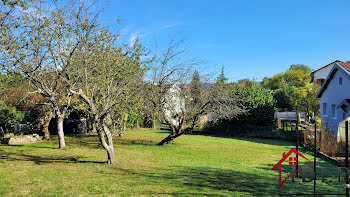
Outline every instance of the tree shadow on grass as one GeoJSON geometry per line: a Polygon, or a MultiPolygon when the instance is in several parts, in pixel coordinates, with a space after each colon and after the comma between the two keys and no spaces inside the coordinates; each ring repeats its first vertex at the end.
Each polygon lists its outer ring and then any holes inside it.
{"type": "MultiPolygon", "coordinates": [[[[100,144],[100,142],[98,136],[95,134],[67,134],[69,135],[65,135],[65,142],[67,147],[74,147],[81,146],[94,149],[99,147],[103,147],[100,144]]],[[[50,140],[48,141],[43,141],[45,142],[54,143],[58,148],[58,138],[56,135],[52,135],[50,140]]]]}
{"type": "Polygon", "coordinates": [[[158,130],[154,132],[157,133],[161,133],[166,134],[170,134],[170,130],[158,130]]]}
{"type": "MultiPolygon", "coordinates": [[[[80,147],[80,146],[89,148],[94,149],[101,147],[102,147],[99,142],[82,140],[72,140],[70,139],[65,141],[68,148],[69,147],[80,147]]],[[[16,147],[37,148],[42,149],[59,149],[58,144],[58,142],[55,146],[55,147],[50,146],[44,143],[38,142],[40,143],[24,144],[10,144],[12,145],[6,144],[1,144],[1,146],[16,147]]],[[[50,141],[45,141],[48,142],[50,141]]]]}
{"type": "MultiPolygon", "coordinates": [[[[99,141],[99,140],[96,135],[95,138],[79,138],[81,137],[75,138],[71,138],[66,141],[70,146],[78,146],[76,147],[82,146],[94,149],[98,148],[102,148],[102,146],[99,141]]],[[[129,146],[134,145],[153,146],[157,146],[155,145],[159,142],[158,141],[150,140],[146,140],[134,139],[124,138],[114,137],[113,140],[114,141],[114,145],[125,145],[129,146]]],[[[160,138],[159,141],[161,140],[160,138]]]]}
{"type": "Polygon", "coordinates": [[[245,137],[240,137],[223,135],[219,135],[208,133],[204,133],[192,132],[194,133],[189,133],[184,135],[189,135],[198,136],[198,135],[216,138],[233,139],[238,140],[242,140],[256,143],[260,143],[269,145],[286,146],[291,146],[295,145],[295,141],[286,139],[272,138],[263,138],[245,137]]]}
{"type": "MultiPolygon", "coordinates": [[[[198,190],[200,195],[214,195],[218,193],[223,193],[229,195],[232,193],[237,193],[255,195],[265,195],[273,193],[274,189],[276,192],[276,186],[272,183],[276,180],[270,180],[258,174],[238,171],[227,169],[223,169],[208,167],[192,167],[188,168],[180,168],[176,169],[176,175],[172,177],[173,181],[179,183],[179,186],[183,186],[188,188],[190,192],[196,194],[198,190]]],[[[164,177],[171,176],[171,174],[169,174],[164,177]]],[[[187,192],[182,194],[187,195],[187,192]]]]}
{"type": "Polygon", "coordinates": [[[129,174],[133,174],[137,177],[150,177],[153,181],[146,184],[160,185],[165,183],[177,187],[178,191],[167,193],[151,192],[147,195],[159,195],[164,194],[180,196],[226,196],[249,195],[267,196],[278,195],[278,186],[276,181],[278,177],[275,179],[252,172],[245,172],[229,169],[225,169],[209,167],[176,166],[166,169],[159,169],[154,173],[147,172],[139,173],[132,170],[118,169],[116,170],[122,170],[129,174]]]}
{"type": "Polygon", "coordinates": [[[276,139],[267,139],[251,138],[235,138],[237,139],[251,142],[258,143],[266,144],[270,145],[283,146],[295,146],[295,142],[291,141],[293,140],[276,139]]]}
{"type": "Polygon", "coordinates": [[[31,144],[10,144],[12,145],[6,144],[2,144],[2,146],[15,147],[25,147],[34,148],[49,149],[58,149],[58,146],[57,148],[45,145],[45,144],[38,143],[35,143],[31,144]]]}
{"type": "Polygon", "coordinates": [[[72,157],[71,156],[65,157],[45,156],[32,155],[28,154],[21,153],[15,152],[11,152],[0,150],[0,160],[15,161],[31,161],[38,165],[52,163],[89,163],[102,164],[106,164],[106,162],[92,161],[81,160],[85,158],[85,157],[80,156],[76,156],[72,157]]]}
{"type": "MultiPolygon", "coordinates": [[[[116,168],[116,170],[123,171],[127,174],[132,174],[137,181],[142,177],[149,177],[151,181],[149,181],[143,186],[148,185],[170,185],[178,189],[171,189],[167,192],[159,191],[150,191],[145,195],[164,195],[187,196],[271,196],[299,194],[309,196],[313,194],[313,182],[303,183],[300,177],[293,184],[289,178],[281,189],[278,188],[278,170],[274,174],[272,168],[272,164],[265,167],[242,171],[231,169],[225,169],[210,167],[178,166],[158,169],[152,172],[144,171],[143,172],[127,169],[116,168]]],[[[344,184],[336,184],[336,176],[333,180],[329,180],[324,183],[318,182],[317,189],[317,194],[330,194],[343,195],[344,184]]],[[[284,169],[284,173],[289,172],[288,169],[284,169]]],[[[321,179],[318,175],[319,180],[321,179]]]]}
{"type": "MultiPolygon", "coordinates": [[[[344,195],[345,181],[339,182],[337,176],[338,170],[337,166],[327,162],[322,161],[317,163],[316,168],[316,178],[317,176],[316,185],[316,193],[320,195],[344,195]],[[322,180],[322,172],[324,177],[324,183],[322,180]]],[[[281,194],[297,194],[295,193],[304,194],[313,194],[313,182],[310,177],[313,170],[313,162],[309,162],[305,160],[300,160],[298,168],[306,169],[304,171],[302,170],[298,171],[298,179],[296,173],[293,173],[295,177],[295,182],[292,182],[292,178],[290,176],[283,185],[281,189],[281,194]],[[305,182],[302,180],[305,175],[305,182]]],[[[281,168],[282,176],[281,174],[282,181],[295,170],[295,166],[289,166],[287,161],[285,161],[281,168]]],[[[262,170],[267,171],[271,170],[275,164],[270,164],[263,167],[257,168],[262,170]]],[[[278,172],[278,168],[274,171],[278,172]]],[[[278,178],[276,175],[276,180],[278,178]]],[[[310,160],[313,161],[313,159],[310,160]]]]}
{"type": "Polygon", "coordinates": [[[116,144],[119,145],[124,145],[129,146],[134,145],[151,146],[156,146],[157,142],[150,140],[140,140],[124,139],[120,139],[116,141],[116,144]]]}

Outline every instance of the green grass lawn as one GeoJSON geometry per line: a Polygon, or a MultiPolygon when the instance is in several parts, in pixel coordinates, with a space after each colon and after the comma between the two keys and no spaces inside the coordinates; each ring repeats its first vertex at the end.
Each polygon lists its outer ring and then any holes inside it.
{"type": "MultiPolygon", "coordinates": [[[[278,172],[270,169],[281,159],[283,152],[289,151],[293,144],[285,141],[218,137],[195,135],[185,135],[175,140],[172,144],[161,147],[154,145],[168,134],[163,131],[149,130],[145,131],[129,131],[124,138],[115,140],[115,148],[117,164],[113,166],[109,166],[104,163],[107,157],[106,152],[102,149],[96,136],[74,137],[66,137],[67,150],[58,150],[56,140],[49,142],[35,144],[12,146],[0,145],[0,196],[22,195],[41,196],[92,196],[96,195],[109,196],[155,196],[159,195],[204,196],[272,196],[281,193],[305,193],[313,191],[313,183],[302,183],[300,178],[293,183],[289,179],[279,192],[278,187],[278,172]]],[[[318,180],[317,189],[318,193],[345,193],[344,181],[337,183],[337,168],[331,164],[318,159],[319,166],[325,168],[325,184],[318,180]]],[[[286,161],[283,166],[283,177],[287,177],[288,164],[286,161]]],[[[303,154],[310,159],[314,159],[311,155],[302,150],[303,154]]],[[[320,168],[317,174],[320,180],[320,168]]]]}

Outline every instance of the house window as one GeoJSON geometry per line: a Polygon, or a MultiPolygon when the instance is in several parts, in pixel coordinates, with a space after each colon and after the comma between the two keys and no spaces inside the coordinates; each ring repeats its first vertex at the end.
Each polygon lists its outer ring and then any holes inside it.
{"type": "Polygon", "coordinates": [[[339,77],[339,85],[342,85],[342,77],[339,77]]]}
{"type": "Polygon", "coordinates": [[[327,103],[323,103],[323,115],[327,115],[327,103]]]}
{"type": "Polygon", "coordinates": [[[316,85],[317,84],[321,86],[323,85],[324,79],[317,79],[316,81],[316,85]]]}
{"type": "Polygon", "coordinates": [[[332,112],[332,117],[335,118],[336,116],[336,112],[335,108],[336,110],[336,105],[333,104],[331,107],[332,107],[331,110],[332,108],[331,114],[332,112]]]}

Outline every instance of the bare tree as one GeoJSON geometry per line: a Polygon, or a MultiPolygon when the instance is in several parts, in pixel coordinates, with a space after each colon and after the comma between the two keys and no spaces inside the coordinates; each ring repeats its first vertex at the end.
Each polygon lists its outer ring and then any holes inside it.
{"type": "Polygon", "coordinates": [[[88,4],[83,1],[53,1],[49,3],[38,0],[29,1],[25,4],[26,10],[19,6],[12,6],[16,11],[12,13],[12,25],[2,28],[0,35],[1,39],[0,62],[1,66],[5,71],[11,69],[15,70],[29,80],[36,89],[27,95],[40,94],[45,98],[45,102],[40,103],[51,107],[55,115],[59,139],[59,148],[64,149],[65,145],[63,129],[63,121],[70,104],[72,93],[68,90],[75,85],[69,82],[69,77],[68,70],[71,65],[72,58],[88,39],[90,34],[97,29],[97,22],[98,14],[93,9],[93,5],[97,2],[91,2],[88,4]]]}
{"type": "Polygon", "coordinates": [[[211,85],[203,91],[200,80],[196,87],[198,90],[196,94],[192,91],[195,87],[190,83],[194,69],[200,62],[195,59],[187,57],[187,52],[184,48],[185,38],[179,39],[174,38],[170,40],[168,47],[164,50],[159,51],[155,53],[155,59],[149,76],[150,82],[146,83],[147,88],[144,89],[148,92],[146,98],[149,102],[153,111],[160,122],[169,126],[171,133],[157,144],[162,145],[167,144],[187,132],[192,131],[200,116],[211,112],[216,114],[216,118],[232,118],[244,112],[238,105],[238,98],[228,96],[227,91],[223,92],[218,90],[219,86],[211,85]],[[191,125],[186,127],[184,125],[191,125]]]}

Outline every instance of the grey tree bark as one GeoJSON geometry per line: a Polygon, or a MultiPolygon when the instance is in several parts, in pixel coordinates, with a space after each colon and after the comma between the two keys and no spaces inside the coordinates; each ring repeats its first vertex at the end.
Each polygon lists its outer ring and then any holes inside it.
{"type": "Polygon", "coordinates": [[[63,125],[64,117],[61,115],[56,115],[56,122],[58,135],[59,147],[60,149],[64,149],[66,147],[65,142],[64,136],[63,125]]]}
{"type": "Polygon", "coordinates": [[[102,146],[107,152],[108,159],[107,162],[108,164],[112,164],[116,163],[114,151],[113,140],[112,134],[108,128],[105,124],[103,120],[96,120],[97,125],[96,126],[100,142],[102,146]]]}

